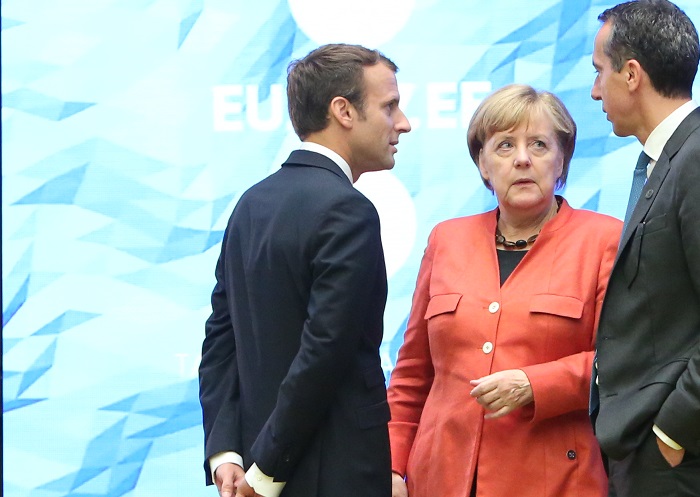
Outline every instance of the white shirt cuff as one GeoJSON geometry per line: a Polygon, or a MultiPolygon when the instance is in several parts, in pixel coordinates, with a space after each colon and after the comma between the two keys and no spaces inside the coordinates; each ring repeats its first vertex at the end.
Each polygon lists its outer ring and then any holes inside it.
{"type": "Polygon", "coordinates": [[[681,450],[684,448],[681,446],[665,434],[658,426],[654,424],[653,427],[653,431],[658,437],[663,442],[670,447],[675,450],[681,450]]]}
{"type": "Polygon", "coordinates": [[[215,472],[218,467],[225,463],[231,463],[236,464],[243,468],[243,462],[242,458],[238,453],[234,452],[221,452],[214,455],[209,458],[209,462],[213,482],[215,479],[215,472]]]}
{"type": "Polygon", "coordinates": [[[272,477],[265,475],[254,463],[245,474],[245,478],[248,484],[254,489],[256,493],[264,497],[278,497],[284,488],[286,482],[275,482],[272,477]]]}

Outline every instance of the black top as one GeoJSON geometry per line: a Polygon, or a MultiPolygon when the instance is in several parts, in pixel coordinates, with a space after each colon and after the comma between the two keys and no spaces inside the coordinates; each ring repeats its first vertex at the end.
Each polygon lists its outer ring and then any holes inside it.
{"type": "Polygon", "coordinates": [[[501,287],[527,253],[527,250],[518,251],[510,250],[497,250],[501,285],[501,287]]]}

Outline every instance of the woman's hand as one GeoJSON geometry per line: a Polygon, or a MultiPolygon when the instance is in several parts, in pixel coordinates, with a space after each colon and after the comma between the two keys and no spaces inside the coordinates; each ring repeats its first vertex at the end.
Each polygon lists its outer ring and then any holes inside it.
{"type": "Polygon", "coordinates": [[[392,497],[408,497],[407,486],[403,477],[401,477],[398,473],[392,472],[392,497]]]}
{"type": "Polygon", "coordinates": [[[527,376],[522,370],[515,369],[498,372],[469,382],[475,387],[469,394],[476,398],[477,402],[490,412],[485,415],[486,419],[498,418],[508,414],[516,409],[531,403],[534,399],[531,387],[527,376]]]}

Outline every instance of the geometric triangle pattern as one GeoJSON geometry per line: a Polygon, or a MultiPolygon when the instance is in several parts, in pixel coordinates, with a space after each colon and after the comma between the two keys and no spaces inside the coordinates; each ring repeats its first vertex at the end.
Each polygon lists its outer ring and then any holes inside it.
{"type": "MultiPolygon", "coordinates": [[[[203,442],[197,371],[219,248],[231,210],[244,191],[273,172],[298,144],[286,114],[285,89],[288,63],[318,46],[312,20],[300,18],[301,0],[261,0],[254,2],[206,2],[202,0],[103,2],[47,2],[36,0],[7,0],[2,2],[2,361],[4,494],[13,497],[211,495],[202,474],[203,442]]],[[[564,195],[573,206],[623,217],[638,142],[614,136],[599,104],[589,98],[594,76],[590,61],[598,14],[616,2],[604,0],[510,0],[482,6],[471,0],[405,2],[413,9],[393,38],[378,47],[400,67],[401,105],[414,129],[402,139],[392,177],[403,189],[416,229],[405,260],[390,277],[381,359],[388,379],[402,341],[418,268],[431,227],[444,219],[481,212],[495,206],[494,196],[485,189],[468,154],[464,133],[473,109],[489,90],[517,81],[555,92],[565,103],[578,124],[578,140],[564,195]]],[[[699,24],[700,3],[688,0],[677,3],[699,24]]],[[[391,205],[400,205],[388,190],[381,190],[391,205]]]]}
{"type": "Polygon", "coordinates": [[[48,120],[59,121],[63,120],[87,109],[94,105],[95,103],[63,101],[57,98],[28,89],[24,88],[8,93],[3,96],[3,106],[13,109],[23,111],[48,120]]]}
{"type": "Polygon", "coordinates": [[[88,321],[98,316],[97,314],[73,311],[67,311],[57,318],[32,334],[33,336],[46,335],[55,335],[61,333],[61,332],[88,321]]]}
{"type": "Polygon", "coordinates": [[[203,7],[203,0],[196,0],[191,2],[190,8],[197,9],[182,19],[180,23],[180,28],[178,38],[178,48],[181,48],[182,45],[202,13],[203,7]]]}

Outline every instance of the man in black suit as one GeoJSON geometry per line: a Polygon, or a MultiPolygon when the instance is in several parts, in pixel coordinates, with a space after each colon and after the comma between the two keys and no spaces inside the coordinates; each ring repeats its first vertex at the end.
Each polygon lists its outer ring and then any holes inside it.
{"type": "Polygon", "coordinates": [[[216,483],[221,496],[308,497],[390,497],[391,473],[387,424],[389,417],[383,372],[379,358],[387,284],[378,213],[372,203],[351,185],[365,172],[392,169],[399,135],[411,129],[400,107],[395,64],[379,52],[354,45],[334,44],[318,48],[289,66],[287,91],[290,118],[302,144],[275,173],[249,189],[238,202],[228,224],[216,270],[217,282],[212,295],[212,313],[207,321],[200,368],[200,399],[203,411],[207,484],[216,483]]]}
{"type": "Polygon", "coordinates": [[[646,155],[638,164],[640,192],[630,198],[630,209],[602,309],[597,336],[597,390],[593,384],[591,402],[597,437],[609,460],[610,494],[619,497],[647,497],[700,496],[700,110],[690,97],[699,56],[698,33],[687,15],[667,0],[643,0],[619,4],[598,16],[603,23],[595,39],[593,61],[597,76],[590,95],[601,102],[616,135],[637,137],[646,155]]]}

